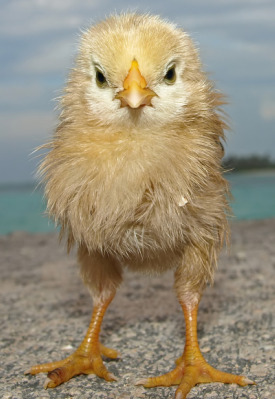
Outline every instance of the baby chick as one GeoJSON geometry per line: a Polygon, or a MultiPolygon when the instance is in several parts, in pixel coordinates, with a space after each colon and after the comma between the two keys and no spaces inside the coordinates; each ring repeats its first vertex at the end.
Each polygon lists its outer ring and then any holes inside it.
{"type": "Polygon", "coordinates": [[[68,380],[75,375],[93,373],[109,381],[116,380],[103,364],[102,355],[115,359],[119,353],[103,346],[99,341],[99,333],[104,314],[122,280],[122,271],[124,267],[140,272],[157,273],[173,268],[175,272],[175,290],[184,314],[186,326],[186,338],[184,351],[175,368],[166,374],[155,378],[146,378],[137,382],[147,387],[178,385],[175,398],[184,399],[192,387],[198,383],[215,381],[242,385],[253,384],[248,378],[218,371],[208,364],[200,351],[197,338],[197,309],[205,285],[213,280],[218,254],[228,229],[226,216],[228,187],[222,175],[221,160],[223,153],[221,142],[226,127],[218,109],[223,102],[204,72],[197,51],[188,35],[179,28],[155,16],[130,14],[114,15],[89,29],[83,36],[75,67],[72,71],[61,104],[60,122],[40,169],[44,179],[49,214],[61,225],[61,236],[66,237],[69,250],[75,243],[78,248],[78,258],[84,282],[89,288],[94,304],[92,319],[85,337],[76,351],[64,360],[35,366],[27,372],[31,374],[49,372],[44,387],[54,387],[68,380]]]}

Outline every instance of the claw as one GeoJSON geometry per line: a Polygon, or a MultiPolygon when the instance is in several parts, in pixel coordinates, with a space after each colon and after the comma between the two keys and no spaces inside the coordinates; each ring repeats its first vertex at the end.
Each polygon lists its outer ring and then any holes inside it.
{"type": "Polygon", "coordinates": [[[50,378],[46,378],[46,379],[43,385],[44,389],[47,389],[49,387],[49,383],[53,382],[52,381],[50,378]]]}
{"type": "Polygon", "coordinates": [[[135,382],[136,387],[138,385],[143,385],[147,383],[148,379],[149,378],[145,378],[141,379],[135,382]]]}
{"type": "Polygon", "coordinates": [[[27,369],[29,370],[24,371],[24,375],[31,374],[31,368],[27,369]]]}
{"type": "Polygon", "coordinates": [[[254,381],[247,378],[248,377],[243,377],[243,382],[247,385],[257,385],[255,381],[254,383],[254,381]]]}
{"type": "Polygon", "coordinates": [[[109,373],[108,375],[109,381],[118,381],[118,379],[113,373],[109,373]]]}

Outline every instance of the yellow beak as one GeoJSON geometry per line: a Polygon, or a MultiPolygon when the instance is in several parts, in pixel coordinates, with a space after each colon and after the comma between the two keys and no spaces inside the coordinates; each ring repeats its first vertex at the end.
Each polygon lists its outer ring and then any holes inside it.
{"type": "Polygon", "coordinates": [[[151,101],[152,97],[156,96],[155,92],[146,87],[147,85],[146,81],[142,75],[139,69],[138,62],[134,59],[132,62],[131,67],[126,78],[123,83],[124,90],[120,91],[114,98],[121,100],[121,107],[128,106],[132,108],[138,108],[145,105],[151,105],[151,101]]]}

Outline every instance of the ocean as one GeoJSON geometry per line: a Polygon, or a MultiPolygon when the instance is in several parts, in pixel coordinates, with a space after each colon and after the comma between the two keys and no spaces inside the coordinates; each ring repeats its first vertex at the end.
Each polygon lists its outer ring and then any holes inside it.
{"type": "MultiPolygon", "coordinates": [[[[0,235],[7,234],[17,231],[38,232],[49,232],[57,230],[53,222],[49,220],[45,213],[46,204],[41,189],[35,189],[35,185],[29,184],[17,185],[11,184],[0,185],[0,235]]],[[[226,174],[230,183],[234,199],[231,205],[234,213],[234,219],[238,220],[255,219],[263,219],[275,217],[275,171],[240,173],[226,174]]]]}

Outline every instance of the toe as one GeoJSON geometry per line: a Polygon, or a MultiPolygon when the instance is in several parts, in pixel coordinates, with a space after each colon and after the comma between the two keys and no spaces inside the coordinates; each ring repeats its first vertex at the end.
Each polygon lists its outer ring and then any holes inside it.
{"type": "Polygon", "coordinates": [[[29,374],[34,375],[40,373],[49,372],[55,369],[63,366],[67,361],[66,359],[59,361],[40,364],[33,366],[29,369],[24,372],[24,374],[29,374]]]}
{"type": "Polygon", "coordinates": [[[47,382],[47,384],[46,388],[53,388],[67,381],[73,376],[76,374],[72,368],[71,365],[67,364],[69,365],[63,367],[57,368],[49,372],[46,380],[44,386],[44,388],[47,382]]]}
{"type": "Polygon", "coordinates": [[[100,352],[102,355],[111,359],[115,359],[121,356],[120,352],[117,351],[113,349],[106,347],[101,344],[100,345],[100,352]]]}
{"type": "Polygon", "coordinates": [[[84,374],[88,374],[92,373],[95,374],[100,377],[110,382],[112,381],[116,381],[118,379],[111,373],[110,373],[104,364],[101,357],[99,356],[95,358],[94,358],[92,362],[92,367],[84,372],[86,373],[84,374]]]}
{"type": "Polygon", "coordinates": [[[245,386],[249,384],[255,384],[255,383],[244,376],[227,373],[216,369],[206,363],[205,371],[207,371],[205,373],[200,375],[199,378],[198,382],[220,382],[229,384],[234,383],[232,384],[237,384],[241,386],[245,386]],[[204,381],[203,379],[204,375],[208,375],[210,379],[210,381],[204,381]]]}
{"type": "Polygon", "coordinates": [[[190,391],[198,382],[198,376],[199,372],[197,368],[190,366],[184,370],[184,374],[182,378],[178,388],[176,392],[176,399],[185,399],[187,395],[190,391]]]}
{"type": "Polygon", "coordinates": [[[180,382],[182,378],[182,368],[180,367],[176,367],[176,368],[168,373],[165,374],[160,376],[141,379],[137,381],[135,385],[142,385],[145,387],[149,388],[159,386],[167,386],[178,385],[180,382]]]}

